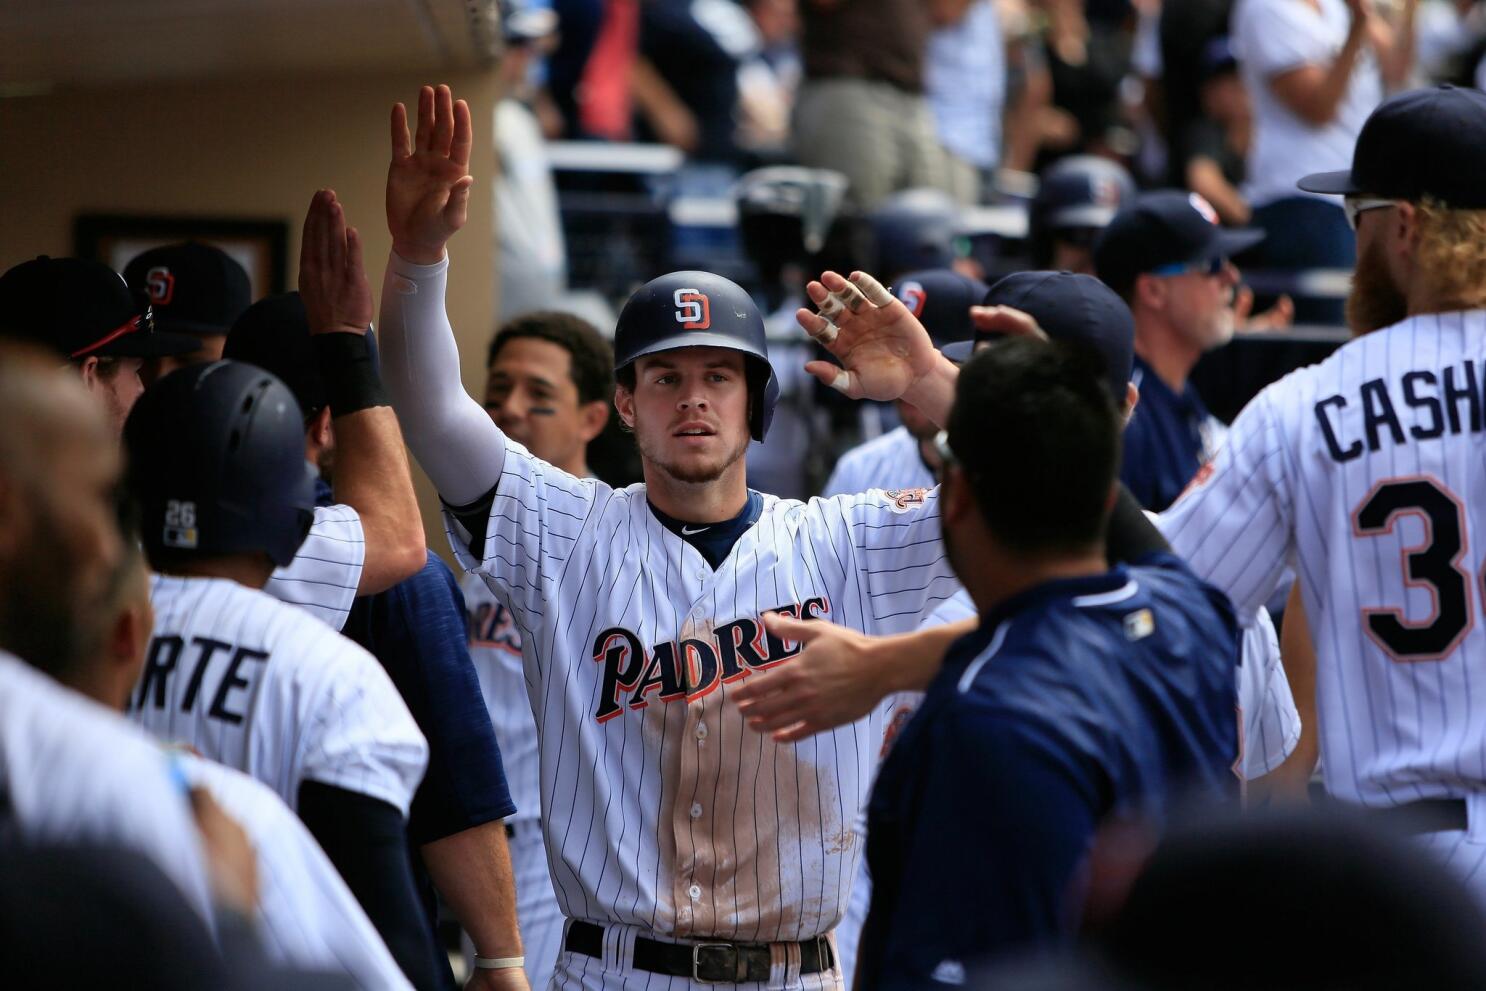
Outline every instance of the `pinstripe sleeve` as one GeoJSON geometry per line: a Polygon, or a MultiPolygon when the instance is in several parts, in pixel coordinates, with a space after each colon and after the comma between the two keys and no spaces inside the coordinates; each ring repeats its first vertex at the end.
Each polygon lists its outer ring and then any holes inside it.
{"type": "Polygon", "coordinates": [[[1261,608],[1252,624],[1243,630],[1242,657],[1238,681],[1238,702],[1243,715],[1243,746],[1242,773],[1250,781],[1272,771],[1286,759],[1298,743],[1301,727],[1300,718],[1282,665],[1277,635],[1268,611],[1261,608]]]}
{"type": "Polygon", "coordinates": [[[828,520],[833,512],[838,514],[848,538],[864,598],[862,614],[871,633],[886,633],[911,631],[960,589],[944,550],[939,517],[939,489],[870,490],[858,495],[837,497],[824,503],[828,520]]]}
{"type": "Polygon", "coordinates": [[[324,663],[308,680],[302,703],[308,707],[305,717],[303,777],[381,800],[396,807],[406,817],[414,794],[427,768],[428,751],[425,739],[383,668],[368,652],[337,634],[331,634],[318,654],[324,663]]]}
{"type": "Polygon", "coordinates": [[[1198,576],[1229,595],[1239,616],[1253,616],[1274,590],[1293,548],[1294,509],[1285,475],[1283,432],[1274,385],[1255,398],[1236,419],[1223,447],[1170,509],[1160,517],[1160,527],[1168,540],[1198,576]]]}
{"type": "Polygon", "coordinates": [[[307,538],[289,565],[274,572],[264,590],[281,601],[304,609],[337,631],[343,627],[352,605],[360,581],[365,559],[365,540],[359,514],[349,505],[334,505],[316,508],[314,523],[307,538]]]}

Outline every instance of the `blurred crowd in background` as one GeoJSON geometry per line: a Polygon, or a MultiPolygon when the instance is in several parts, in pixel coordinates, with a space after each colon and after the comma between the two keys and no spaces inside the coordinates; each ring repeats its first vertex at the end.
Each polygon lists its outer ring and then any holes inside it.
{"type": "MultiPolygon", "coordinates": [[[[910,195],[922,210],[937,208],[954,219],[957,254],[980,276],[1003,274],[1036,263],[1025,219],[1048,169],[1069,156],[1093,155],[1122,167],[1138,188],[1180,187],[1203,195],[1225,224],[1277,231],[1242,264],[1264,272],[1350,268],[1352,240],[1338,202],[1296,192],[1293,180],[1308,171],[1345,167],[1362,120],[1389,92],[1439,82],[1476,85],[1486,45],[1486,12],[1468,0],[1031,0],[526,0],[506,16],[508,99],[497,114],[497,146],[507,186],[502,212],[504,315],[547,304],[570,287],[617,299],[655,271],[691,266],[727,274],[776,303],[781,261],[880,264],[856,227],[910,195]],[[782,204],[740,180],[759,168],[814,169],[782,204]],[[759,238],[757,213],[798,214],[808,204],[813,230],[796,247],[776,225],[759,238]]],[[[1302,322],[1341,323],[1336,303],[1294,279],[1302,322]]]]}
{"type": "MultiPolygon", "coordinates": [[[[865,269],[890,282],[910,272],[950,268],[988,284],[1011,272],[1044,267],[1097,275],[1092,247],[1111,218],[1141,190],[1188,190],[1213,222],[1264,233],[1225,269],[1235,330],[1265,332],[1297,325],[1340,342],[1355,242],[1341,202],[1295,189],[1305,173],[1348,167],[1362,121],[1391,92],[1442,82],[1474,87],[1486,53],[1486,8],[1469,0],[549,0],[521,0],[505,10],[507,95],[496,111],[498,274],[501,318],[556,307],[612,328],[616,303],[656,272],[695,268],[727,276],[747,288],[766,311],[776,368],[798,369],[810,346],[792,319],[808,272],[865,269]]],[[[792,426],[749,463],[753,485],[787,497],[815,494],[842,449],[895,427],[891,410],[831,411],[832,401],[802,373],[786,389],[781,414],[792,426]]],[[[1233,395],[1229,414],[1273,375],[1324,355],[1295,352],[1233,395]]]]}

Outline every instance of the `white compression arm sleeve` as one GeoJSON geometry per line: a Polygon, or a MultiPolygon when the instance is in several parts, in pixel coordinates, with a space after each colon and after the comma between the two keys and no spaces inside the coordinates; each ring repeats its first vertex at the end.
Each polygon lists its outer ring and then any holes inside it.
{"type": "Polygon", "coordinates": [[[381,372],[404,434],[413,453],[447,503],[457,506],[475,501],[494,488],[502,473],[506,439],[481,406],[463,390],[458,350],[445,309],[448,258],[429,266],[415,265],[391,253],[383,285],[380,316],[381,372]]]}

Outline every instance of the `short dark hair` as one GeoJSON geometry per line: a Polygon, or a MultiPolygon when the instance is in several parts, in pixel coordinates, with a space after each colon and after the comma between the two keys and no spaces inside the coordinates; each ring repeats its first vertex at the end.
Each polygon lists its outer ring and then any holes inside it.
{"type": "Polygon", "coordinates": [[[560,346],[570,354],[570,375],[577,389],[580,403],[612,400],[614,388],[613,354],[612,347],[592,324],[573,314],[555,311],[533,311],[513,318],[498,329],[490,344],[487,359],[487,369],[493,365],[503,347],[511,341],[526,338],[544,340],[560,346]]]}
{"type": "Polygon", "coordinates": [[[1075,344],[1012,338],[994,342],[976,353],[961,371],[948,426],[948,444],[962,469],[990,532],[1007,548],[1020,553],[1076,551],[1101,541],[1107,524],[1110,490],[1119,469],[1121,421],[1103,381],[1102,361],[1092,350],[1075,344]]]}

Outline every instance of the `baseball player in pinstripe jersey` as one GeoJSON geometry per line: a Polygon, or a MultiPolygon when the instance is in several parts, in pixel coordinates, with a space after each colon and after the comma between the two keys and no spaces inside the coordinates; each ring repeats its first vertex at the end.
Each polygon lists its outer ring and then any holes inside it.
{"type": "MultiPolygon", "coordinates": [[[[595,328],[575,315],[555,312],[536,312],[517,316],[498,330],[488,353],[484,407],[503,432],[543,460],[579,479],[591,476],[586,456],[587,444],[604,428],[613,405],[613,350],[595,328]]],[[[547,987],[563,931],[564,917],[554,894],[542,835],[538,744],[522,659],[521,635],[513,616],[477,575],[466,574],[461,582],[468,612],[470,653],[501,749],[507,777],[518,812],[507,820],[525,967],[532,988],[547,987]]]]}
{"type": "MultiPolygon", "coordinates": [[[[459,386],[458,355],[443,307],[447,266],[443,245],[465,220],[472,141],[468,110],[442,87],[421,92],[416,137],[408,133],[404,108],[394,108],[387,206],[394,247],[383,292],[384,373],[406,435],[445,500],[451,541],[464,566],[480,574],[516,619],[540,737],[541,785],[549,864],[568,926],[553,983],[595,987],[690,986],[695,982],[815,987],[840,985],[828,935],[843,912],[859,852],[853,828],[877,758],[882,728],[853,725],[803,744],[783,746],[745,732],[730,693],[739,680],[793,658],[797,645],[768,633],[766,614],[823,617],[876,633],[910,629],[951,592],[952,576],[939,543],[936,493],[914,490],[793,503],[749,492],[742,458],[751,437],[763,437],[775,392],[763,348],[762,321],[747,294],[716,276],[691,271],[654,280],[630,298],[616,331],[617,412],[637,437],[647,482],[621,490],[568,475],[509,441],[459,386]]],[[[812,364],[821,378],[847,377],[854,397],[921,399],[946,408],[953,371],[915,322],[912,336],[838,337],[813,318],[807,324],[846,364],[812,364]]],[[[903,306],[869,277],[829,276],[808,291],[826,309],[903,306]]]]}
{"type": "Polygon", "coordinates": [[[1483,492],[1486,481],[1482,386],[1486,376],[1486,199],[1486,93],[1443,87],[1399,95],[1378,106],[1359,134],[1351,170],[1304,177],[1299,185],[1314,192],[1341,194],[1358,236],[1358,262],[1346,313],[1357,338],[1318,365],[1295,372],[1261,392],[1236,419],[1222,450],[1169,512],[1166,533],[1199,573],[1229,593],[1240,611],[1268,596],[1287,561],[1295,565],[1316,647],[1320,739],[1326,786],[1334,797],[1389,811],[1486,897],[1486,732],[1475,697],[1483,688],[1475,668],[1486,650],[1482,624],[1483,492]]]}
{"type": "Polygon", "coordinates": [[[150,739],[113,713],[60,686],[56,679],[97,650],[105,635],[100,618],[109,601],[112,577],[125,554],[111,498],[121,469],[116,444],[101,409],[74,376],[59,371],[52,353],[0,343],[0,485],[8,495],[0,505],[0,528],[7,536],[0,548],[0,834],[23,841],[109,844],[136,852],[157,866],[205,922],[212,918],[206,862],[185,795],[150,739]]]}
{"type": "MultiPolygon", "coordinates": [[[[363,988],[405,989],[411,987],[369,919],[314,838],[275,792],[247,774],[183,751],[169,755],[185,784],[210,794],[231,818],[243,827],[256,861],[257,899],[254,915],[258,937],[268,961],[305,970],[345,973],[363,988]]],[[[136,541],[114,582],[117,591],[104,620],[109,630],[98,653],[64,672],[63,683],[114,711],[123,711],[143,666],[153,627],[149,577],[136,541]]]]}
{"type": "Polygon", "coordinates": [[[304,458],[303,417],[289,389],[267,372],[245,363],[223,361],[184,368],[161,379],[137,402],[124,428],[128,489],[140,505],[142,542],[155,575],[151,595],[155,614],[148,654],[129,707],[133,720],[167,743],[180,743],[263,782],[303,819],[355,893],[411,981],[421,987],[433,982],[434,943],[414,893],[404,832],[407,812],[428,760],[426,741],[386,673],[374,657],[309,614],[260,591],[273,567],[292,558],[309,525],[314,501],[315,470],[304,458]]]}

